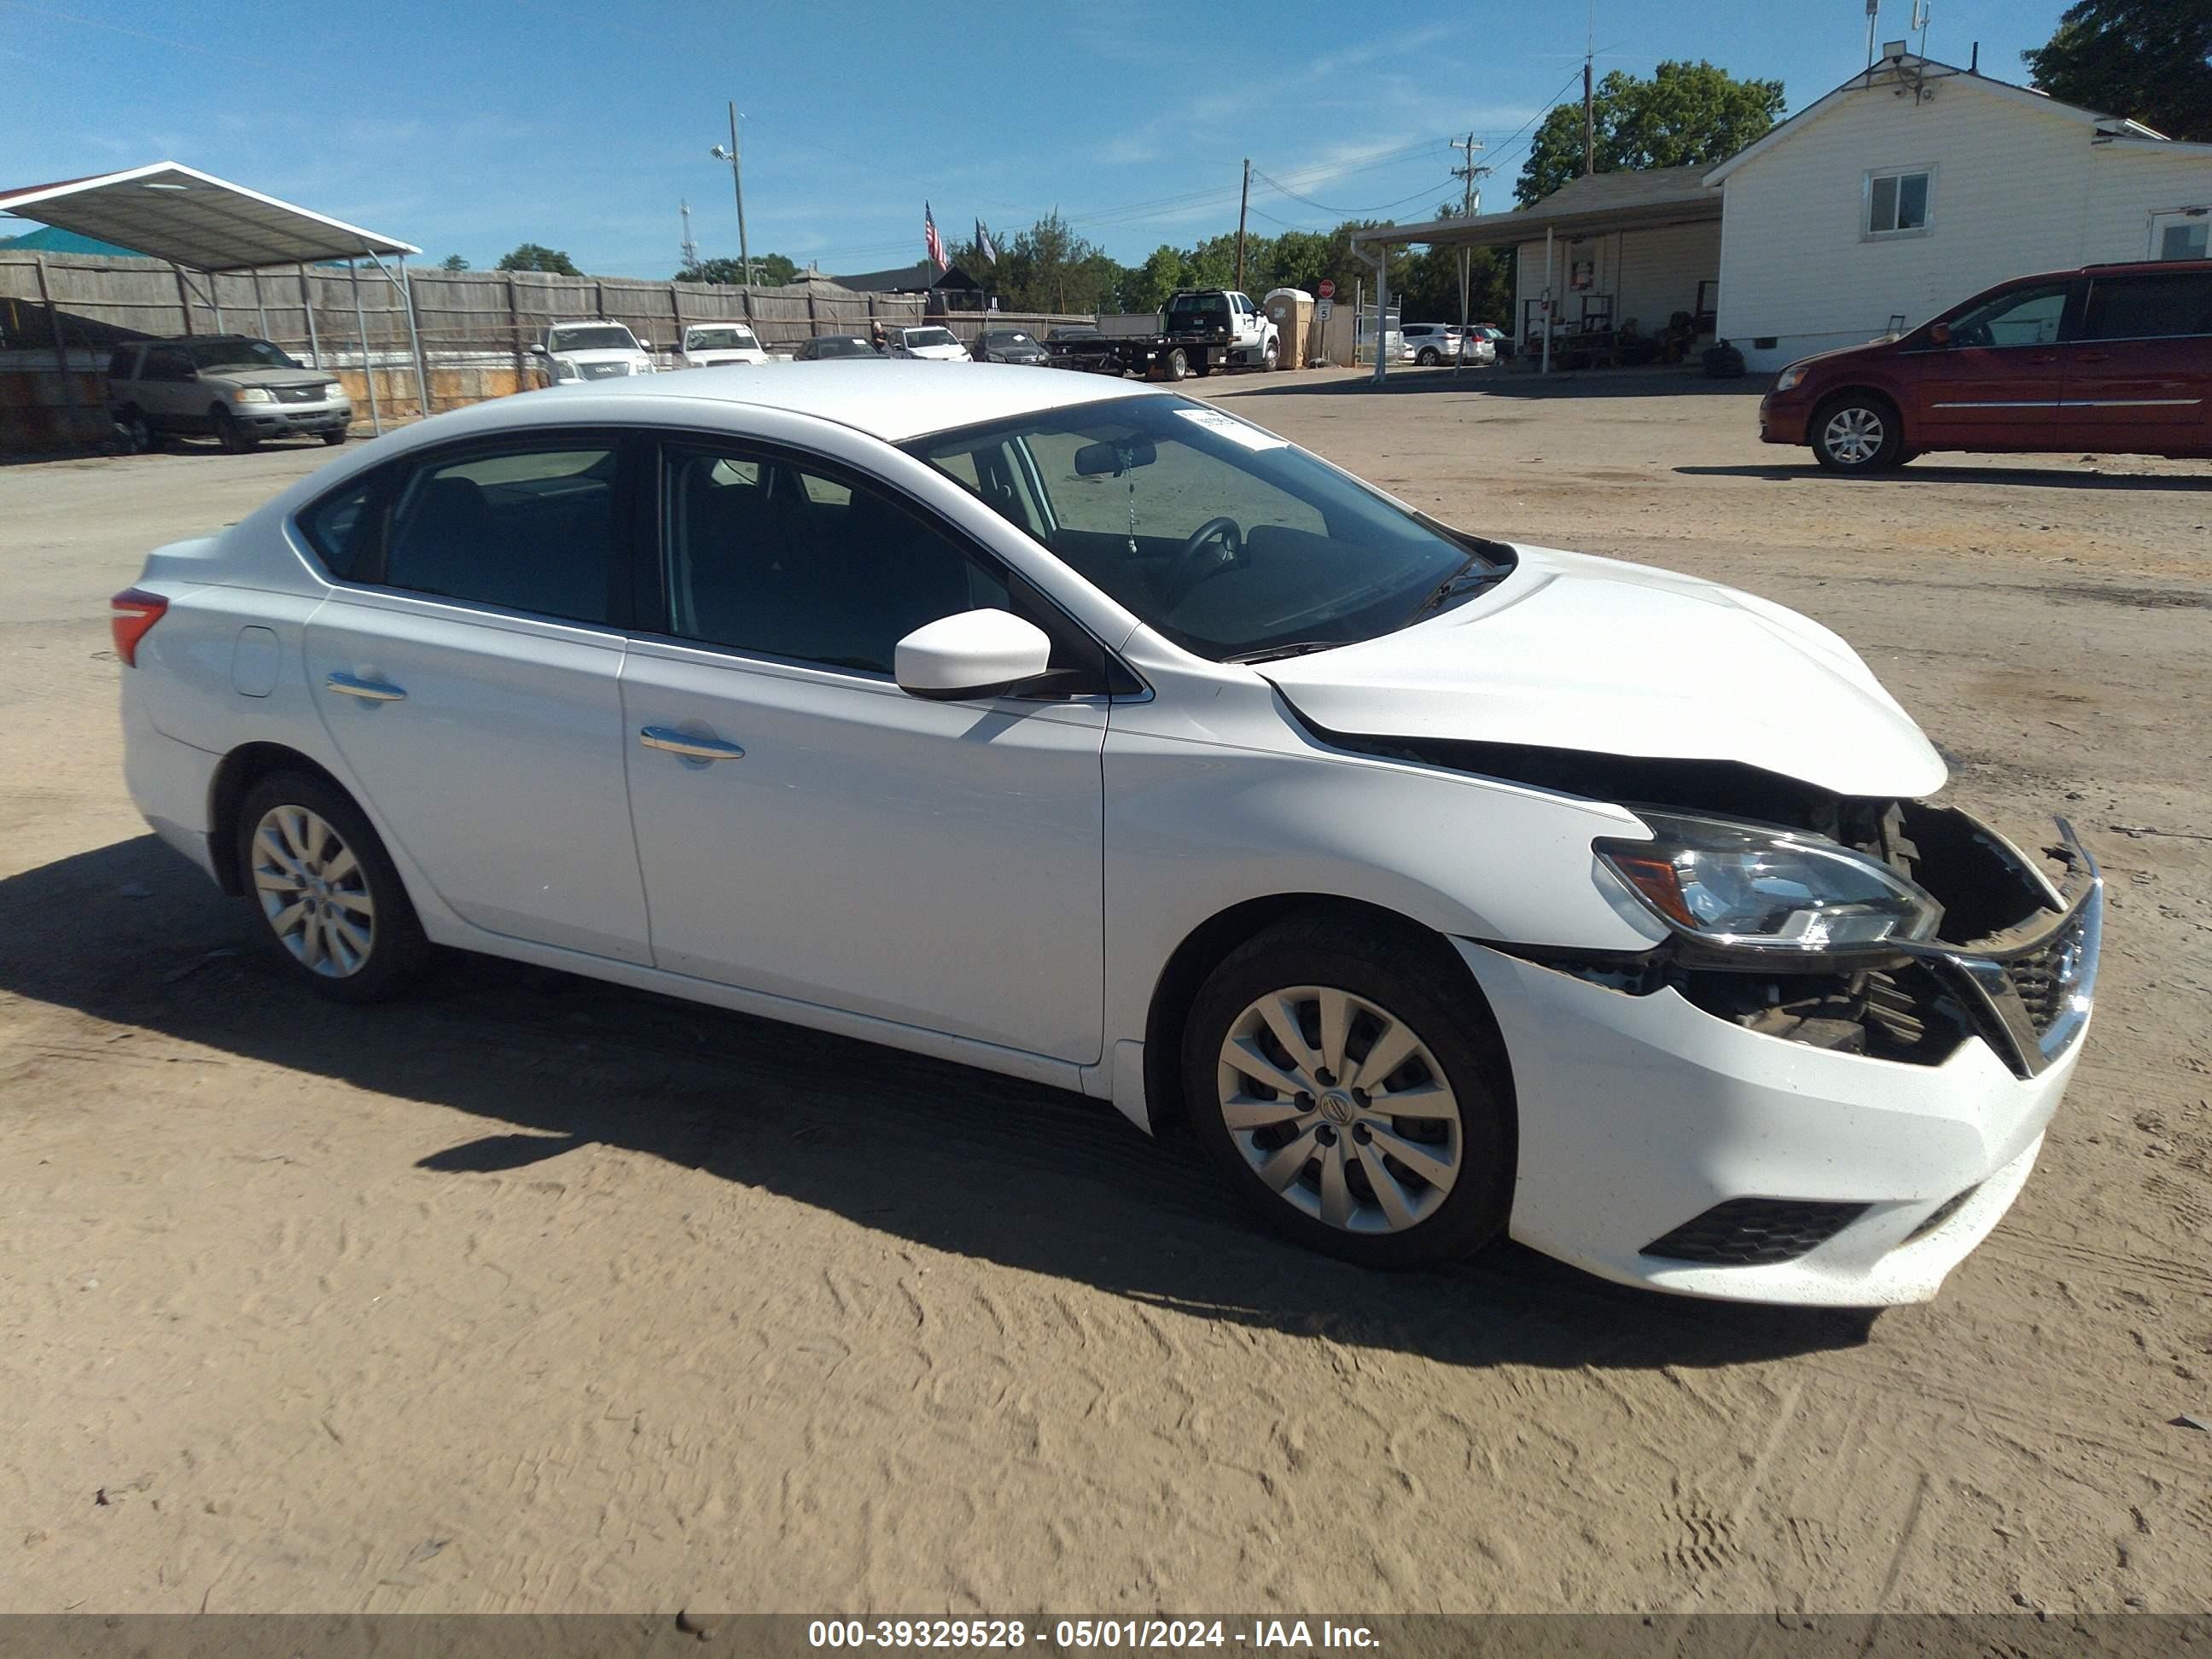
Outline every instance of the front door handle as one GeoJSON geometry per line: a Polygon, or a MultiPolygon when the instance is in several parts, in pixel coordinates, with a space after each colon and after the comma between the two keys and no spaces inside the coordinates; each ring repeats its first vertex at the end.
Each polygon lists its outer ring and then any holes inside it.
{"type": "Polygon", "coordinates": [[[2077,361],[2085,363],[2095,363],[2108,361],[2112,353],[2101,352],[2084,352],[2077,355],[2077,361]]]}
{"type": "Polygon", "coordinates": [[[325,689],[335,693],[375,702],[394,702],[405,700],[406,694],[402,689],[382,682],[367,679],[346,673],[333,672],[325,679],[325,689]]]}
{"type": "Polygon", "coordinates": [[[666,726],[645,726],[640,731],[639,740],[642,746],[675,754],[688,758],[708,762],[744,757],[744,750],[738,745],[713,738],[696,737],[666,726]]]}

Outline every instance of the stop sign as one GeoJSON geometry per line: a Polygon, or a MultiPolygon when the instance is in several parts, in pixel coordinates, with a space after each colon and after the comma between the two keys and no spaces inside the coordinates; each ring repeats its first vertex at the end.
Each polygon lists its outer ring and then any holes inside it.
{"type": "Polygon", "coordinates": [[[1332,280],[1324,280],[1318,283],[1316,292],[1319,298],[1326,300],[1333,298],[1334,291],[1334,285],[1332,280]]]}

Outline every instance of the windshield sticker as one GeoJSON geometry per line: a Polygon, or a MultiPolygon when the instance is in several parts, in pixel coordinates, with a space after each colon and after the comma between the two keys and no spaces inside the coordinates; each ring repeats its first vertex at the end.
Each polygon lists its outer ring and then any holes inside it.
{"type": "Polygon", "coordinates": [[[1258,452],[1288,446],[1286,441],[1213,409],[1187,408],[1176,410],[1176,414],[1249,450],[1258,452]]]}

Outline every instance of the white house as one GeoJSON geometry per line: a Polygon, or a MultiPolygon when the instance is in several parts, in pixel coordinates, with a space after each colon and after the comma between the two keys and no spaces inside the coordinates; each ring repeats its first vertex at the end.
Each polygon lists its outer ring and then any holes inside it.
{"type": "Polygon", "coordinates": [[[2206,257],[2212,220],[2212,144],[2174,142],[2139,123],[2063,103],[2044,94],[1910,54],[1896,44],[1882,59],[1704,175],[1723,191],[1717,332],[1740,347],[1753,369],[1771,369],[1816,351],[1858,343],[1920,321],[2008,277],[2101,262],[2206,257]]]}

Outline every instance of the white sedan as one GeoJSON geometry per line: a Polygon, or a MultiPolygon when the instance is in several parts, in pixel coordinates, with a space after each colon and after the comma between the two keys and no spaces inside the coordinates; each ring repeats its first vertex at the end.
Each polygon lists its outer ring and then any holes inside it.
{"type": "Polygon", "coordinates": [[[1297,1240],[1377,1267],[1439,1261],[1505,1234],[1608,1279],[1709,1297],[1871,1305],[1928,1298],[2021,1189],[2082,1045],[2096,967],[2103,889],[2069,830],[2036,857],[1940,803],[1943,761],[1842,639],[1778,605],[1695,579],[1451,530],[1229,412],[1138,385],[986,366],[952,380],[919,364],[860,363],[836,375],[702,375],[620,382],[443,414],[336,461],[220,534],[158,550],[114,609],[131,793],[161,836],[254,906],[270,950],[303,987],[353,1001],[398,992],[438,945],[501,956],[854,1036],[1090,1094],[1149,1129],[1184,1115],[1231,1188],[1297,1240]]]}

